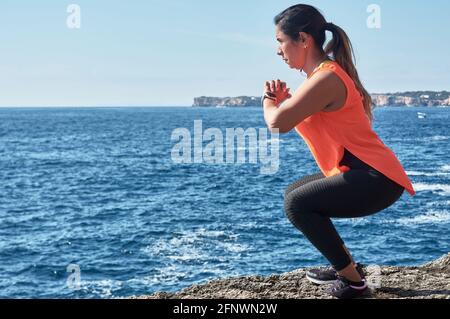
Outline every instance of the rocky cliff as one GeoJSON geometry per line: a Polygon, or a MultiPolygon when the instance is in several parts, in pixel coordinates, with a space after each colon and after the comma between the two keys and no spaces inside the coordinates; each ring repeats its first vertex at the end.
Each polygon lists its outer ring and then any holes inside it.
{"type": "Polygon", "coordinates": [[[450,106],[450,93],[445,91],[439,92],[423,91],[425,92],[407,92],[403,93],[383,94],[372,94],[373,101],[375,106],[426,106],[430,107],[437,106],[450,106]]]}
{"type": "Polygon", "coordinates": [[[215,97],[207,97],[203,96],[201,97],[194,98],[194,102],[193,106],[203,106],[201,107],[210,106],[238,106],[242,107],[249,106],[261,106],[261,97],[242,96],[238,97],[227,97],[223,98],[215,97]]]}
{"type": "MultiPolygon", "coordinates": [[[[305,277],[306,269],[299,269],[291,272],[264,277],[258,276],[241,277],[217,280],[213,280],[201,285],[194,285],[176,293],[158,292],[147,296],[133,297],[141,299],[183,299],[187,298],[196,299],[241,299],[245,298],[254,299],[304,299],[331,298],[326,292],[327,286],[317,286],[310,283],[305,277]]],[[[372,267],[365,267],[365,272],[371,289],[364,298],[389,299],[394,298],[417,299],[450,299],[450,254],[435,261],[421,266],[411,267],[396,267],[390,266],[372,267]]]]}
{"type": "MultiPolygon", "coordinates": [[[[375,106],[426,106],[430,107],[435,106],[444,106],[442,107],[450,106],[450,92],[444,91],[440,92],[428,91],[417,91],[413,92],[396,93],[380,94],[372,94],[373,102],[375,106]]],[[[227,97],[223,98],[217,97],[209,97],[203,96],[194,98],[193,106],[203,107],[232,106],[246,107],[247,106],[260,106],[261,97],[248,96],[232,97],[227,97]]]]}

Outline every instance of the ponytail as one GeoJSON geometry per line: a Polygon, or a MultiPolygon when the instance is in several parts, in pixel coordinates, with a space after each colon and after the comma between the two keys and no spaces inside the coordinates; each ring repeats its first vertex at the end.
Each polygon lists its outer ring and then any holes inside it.
{"type": "Polygon", "coordinates": [[[350,40],[344,30],[338,26],[332,23],[325,23],[324,28],[332,33],[333,37],[324,50],[327,55],[332,54],[334,59],[346,72],[352,79],[363,100],[364,108],[371,124],[373,123],[372,104],[372,98],[362,84],[353,61],[355,60],[353,48],[350,40]]]}

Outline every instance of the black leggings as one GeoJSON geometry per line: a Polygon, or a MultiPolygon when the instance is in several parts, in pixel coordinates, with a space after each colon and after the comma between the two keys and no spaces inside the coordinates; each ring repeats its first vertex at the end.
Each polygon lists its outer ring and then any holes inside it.
{"type": "Polygon", "coordinates": [[[332,223],[330,218],[355,218],[367,216],[382,211],[396,202],[403,194],[404,188],[384,175],[360,160],[346,149],[341,164],[350,167],[350,171],[330,177],[325,177],[322,173],[306,176],[289,186],[285,191],[284,202],[285,213],[294,226],[300,230],[305,236],[329,261],[336,271],[340,271],[350,264],[351,260],[344,247],[344,243],[332,223]]]}

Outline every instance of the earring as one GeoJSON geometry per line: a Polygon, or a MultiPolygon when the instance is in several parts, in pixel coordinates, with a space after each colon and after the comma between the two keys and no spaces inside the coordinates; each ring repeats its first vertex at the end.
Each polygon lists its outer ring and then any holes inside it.
{"type": "Polygon", "coordinates": [[[300,75],[301,73],[302,77],[306,79],[307,78],[307,74],[302,71],[304,71],[302,67],[300,70],[300,75]]]}

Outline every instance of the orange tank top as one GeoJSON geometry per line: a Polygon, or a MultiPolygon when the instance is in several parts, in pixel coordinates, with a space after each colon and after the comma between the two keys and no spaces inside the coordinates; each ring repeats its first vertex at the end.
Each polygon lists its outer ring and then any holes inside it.
{"type": "Polygon", "coordinates": [[[405,188],[410,195],[414,197],[415,193],[410,180],[401,164],[391,149],[386,146],[372,129],[370,121],[365,112],[362,98],[353,81],[337,62],[333,61],[324,62],[311,73],[308,78],[312,77],[316,72],[323,70],[329,70],[335,73],[345,83],[347,94],[344,106],[335,112],[319,112],[312,115],[295,127],[296,131],[305,141],[323,174],[328,177],[340,174],[349,171],[350,167],[340,164],[345,148],[365,163],[405,188]]]}

